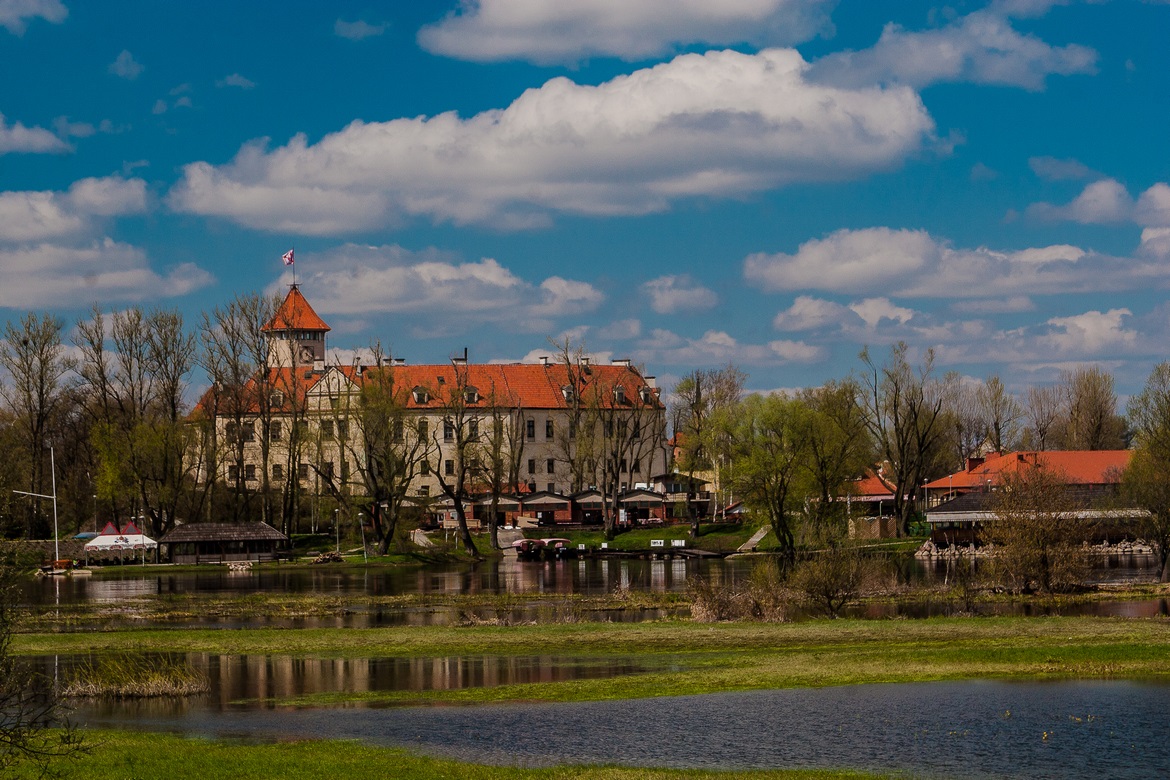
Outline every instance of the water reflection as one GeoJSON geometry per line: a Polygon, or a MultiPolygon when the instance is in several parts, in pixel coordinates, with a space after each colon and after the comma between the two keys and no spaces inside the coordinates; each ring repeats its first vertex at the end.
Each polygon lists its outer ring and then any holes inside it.
{"type": "MultiPolygon", "coordinates": [[[[684,610],[644,609],[585,610],[561,597],[572,595],[597,596],[623,592],[680,593],[699,576],[717,585],[738,586],[748,581],[754,568],[768,561],[746,556],[727,559],[694,559],[650,560],[618,558],[523,562],[512,559],[486,561],[477,565],[453,564],[361,570],[320,567],[265,568],[240,573],[213,566],[193,573],[153,569],[100,573],[91,577],[35,579],[23,583],[23,602],[30,605],[84,603],[129,605],[142,597],[178,597],[189,593],[226,596],[259,592],[348,596],[547,594],[549,600],[528,600],[510,607],[487,606],[464,608],[441,605],[389,608],[342,604],[337,615],[318,617],[236,617],[196,616],[186,624],[228,628],[273,626],[300,627],[365,627],[399,625],[455,625],[468,622],[636,621],[689,614],[684,610]]],[[[1012,615],[1084,615],[1148,617],[1170,614],[1166,598],[1135,601],[1097,601],[1056,606],[1030,602],[982,603],[976,609],[981,614],[1012,615]]],[[[846,616],[867,618],[924,617],[954,614],[960,607],[953,599],[937,595],[915,603],[869,603],[848,607],[846,616]]],[[[924,561],[905,556],[891,559],[899,583],[914,585],[950,585],[956,581],[956,562],[941,559],[924,561]]],[[[1099,559],[1094,575],[1096,582],[1155,581],[1158,565],[1153,556],[1117,555],[1099,559]]],[[[797,607],[789,616],[798,619],[811,616],[797,607]]],[[[976,570],[987,562],[976,560],[976,570]]]]}
{"type": "MultiPolygon", "coordinates": [[[[76,700],[78,717],[134,721],[146,716],[184,716],[198,712],[223,712],[231,710],[273,709],[289,699],[316,694],[359,694],[364,692],[454,690],[517,684],[605,678],[644,672],[652,668],[648,662],[635,659],[588,659],[558,656],[482,656],[331,659],[257,655],[191,653],[167,655],[167,661],[184,663],[209,681],[209,694],[177,698],[76,700]]],[[[90,658],[86,656],[47,656],[30,659],[48,678],[60,681],[70,680],[90,658]]]]}

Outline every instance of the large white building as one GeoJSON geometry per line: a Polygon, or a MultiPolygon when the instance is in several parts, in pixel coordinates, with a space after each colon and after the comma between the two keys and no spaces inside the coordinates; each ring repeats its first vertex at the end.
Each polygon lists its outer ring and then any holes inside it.
{"type": "MultiPolygon", "coordinates": [[[[327,326],[295,284],[263,331],[267,341],[267,367],[240,387],[212,386],[197,410],[214,422],[214,456],[208,459],[218,479],[240,490],[296,492],[309,496],[370,496],[379,477],[379,456],[418,460],[407,491],[410,501],[423,504],[441,499],[458,482],[469,497],[488,493],[550,496],[547,505],[566,510],[565,498],[593,489],[594,502],[581,501],[586,508],[646,485],[666,471],[669,453],[665,435],[665,410],[654,382],[624,359],[600,366],[583,357],[558,355],[534,364],[473,364],[465,356],[440,365],[410,365],[403,359],[376,355],[373,363],[329,364],[326,349],[327,326]]],[[[557,510],[558,520],[569,516],[557,510]]]]}

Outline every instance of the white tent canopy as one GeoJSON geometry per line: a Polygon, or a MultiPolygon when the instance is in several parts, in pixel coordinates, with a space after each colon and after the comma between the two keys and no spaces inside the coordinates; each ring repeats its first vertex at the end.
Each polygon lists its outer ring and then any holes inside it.
{"type": "Polygon", "coordinates": [[[152,550],[158,548],[158,543],[141,532],[133,522],[129,522],[120,530],[112,523],[107,523],[101,534],[85,544],[85,548],[87,559],[90,553],[103,553],[141,550],[145,556],[145,550],[152,550]]]}

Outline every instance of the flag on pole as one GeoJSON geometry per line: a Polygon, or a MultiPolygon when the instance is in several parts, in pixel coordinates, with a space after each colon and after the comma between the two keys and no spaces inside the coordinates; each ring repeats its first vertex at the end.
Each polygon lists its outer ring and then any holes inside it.
{"type": "Polygon", "coordinates": [[[285,266],[290,266],[294,265],[294,250],[291,249],[282,255],[282,259],[285,266]]]}

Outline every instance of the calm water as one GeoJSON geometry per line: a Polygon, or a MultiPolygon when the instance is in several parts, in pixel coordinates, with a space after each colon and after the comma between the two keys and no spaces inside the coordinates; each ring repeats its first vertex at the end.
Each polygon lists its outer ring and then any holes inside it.
{"type": "MultiPolygon", "coordinates": [[[[1170,686],[1155,683],[1078,681],[1048,683],[979,681],[785,690],[610,702],[421,708],[227,711],[193,707],[184,712],[154,713],[136,722],[139,727],[197,735],[273,739],[293,736],[353,739],[486,763],[533,765],[589,763],[705,768],[853,767],[933,778],[1059,778],[1095,780],[1169,777],[1170,769],[1170,686]]],[[[127,718],[98,710],[82,711],[78,720],[92,727],[127,727],[127,718]]]]}
{"type": "MultiPolygon", "coordinates": [[[[491,607],[468,609],[453,607],[371,608],[355,603],[338,616],[298,618],[196,618],[186,624],[230,628],[269,626],[306,627],[367,627],[391,625],[453,625],[470,619],[524,621],[588,620],[617,622],[660,619],[674,614],[660,609],[583,611],[559,598],[570,594],[603,595],[622,590],[665,593],[685,591],[689,582],[698,576],[716,583],[744,583],[761,560],[743,557],[728,559],[678,559],[674,560],[596,559],[547,562],[524,562],[508,559],[472,565],[459,564],[360,571],[304,567],[235,572],[216,566],[197,572],[170,573],[165,569],[122,569],[113,576],[35,579],[25,583],[22,599],[28,605],[84,603],[131,603],[136,599],[191,593],[225,595],[265,592],[384,596],[408,594],[547,594],[549,599],[520,604],[502,614],[491,607]]],[[[1134,601],[1113,601],[1061,606],[1061,614],[1142,617],[1170,614],[1170,603],[1165,598],[1134,601]]],[[[846,609],[846,616],[871,618],[922,617],[954,613],[955,604],[943,598],[933,603],[856,605],[846,609]]],[[[1094,581],[1152,581],[1157,573],[1152,556],[1099,559],[1094,581]]],[[[943,561],[925,563],[908,557],[899,561],[899,581],[915,583],[948,582],[953,565],[943,561]]],[[[1034,615],[1053,614],[1052,606],[1020,604],[981,605],[983,613],[1034,615]]],[[[127,617],[138,625],[141,618],[127,617]]]]}

